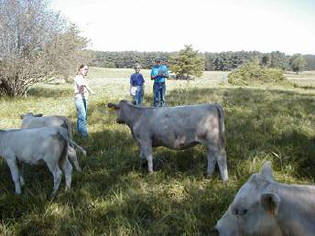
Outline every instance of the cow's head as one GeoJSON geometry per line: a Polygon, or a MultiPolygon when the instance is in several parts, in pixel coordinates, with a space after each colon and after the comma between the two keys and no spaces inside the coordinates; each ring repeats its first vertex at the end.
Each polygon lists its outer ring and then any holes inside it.
{"type": "Polygon", "coordinates": [[[126,106],[131,105],[130,103],[125,100],[121,100],[119,103],[119,104],[108,103],[107,107],[108,106],[110,108],[114,108],[117,116],[117,118],[116,122],[120,124],[125,124],[128,118],[126,113],[128,113],[125,108],[126,106]]]}
{"type": "Polygon", "coordinates": [[[34,114],[31,112],[29,113],[21,114],[20,117],[22,119],[30,117],[41,117],[44,115],[42,114],[34,114]]]}
{"type": "Polygon", "coordinates": [[[268,185],[274,181],[272,173],[271,162],[266,162],[259,173],[253,174],[250,178],[241,188],[223,216],[217,223],[216,228],[218,235],[223,236],[245,236],[260,235],[264,236],[271,235],[269,236],[279,235],[279,228],[275,220],[278,213],[280,203],[280,199],[277,194],[268,191],[268,185]]]}

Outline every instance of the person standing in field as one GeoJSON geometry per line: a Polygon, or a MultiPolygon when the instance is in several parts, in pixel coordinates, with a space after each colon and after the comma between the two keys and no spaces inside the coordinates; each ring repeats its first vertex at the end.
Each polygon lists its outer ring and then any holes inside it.
{"type": "Polygon", "coordinates": [[[74,80],[74,89],[75,103],[77,114],[77,129],[80,136],[83,137],[88,138],[87,122],[88,102],[88,98],[89,94],[95,94],[93,90],[88,86],[88,82],[86,78],[88,71],[88,66],[83,64],[81,64],[78,69],[77,75],[76,76],[74,80]]]}
{"type": "Polygon", "coordinates": [[[154,80],[153,91],[154,98],[153,101],[153,106],[157,107],[160,106],[166,106],[165,99],[166,86],[165,81],[166,83],[166,78],[168,78],[168,69],[166,65],[162,63],[161,59],[157,58],[155,61],[155,65],[152,67],[151,72],[151,80],[154,80]]]}
{"type": "Polygon", "coordinates": [[[136,64],[134,70],[135,68],[135,73],[132,74],[130,78],[130,93],[133,99],[133,104],[138,105],[142,105],[143,98],[144,94],[144,83],[145,81],[142,74],[140,72],[141,68],[140,64],[136,64]]]}

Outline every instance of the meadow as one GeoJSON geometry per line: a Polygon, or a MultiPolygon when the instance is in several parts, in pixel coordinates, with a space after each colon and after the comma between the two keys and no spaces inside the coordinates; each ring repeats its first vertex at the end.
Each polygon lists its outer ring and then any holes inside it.
{"type": "MultiPolygon", "coordinates": [[[[252,173],[257,172],[266,160],[272,161],[276,180],[286,183],[315,184],[315,73],[287,74],[289,82],[283,85],[266,85],[242,87],[231,86],[226,81],[227,72],[205,72],[202,78],[190,81],[167,80],[166,102],[170,106],[204,103],[219,103],[224,107],[225,115],[227,160],[230,179],[226,185],[222,183],[217,170],[212,178],[206,178],[206,148],[200,145],[185,151],[174,151],[161,147],[154,150],[155,162],[160,164],[158,169],[150,176],[140,165],[138,148],[127,126],[117,124],[114,112],[107,108],[108,101],[116,103],[122,99],[132,100],[128,94],[130,69],[114,69],[90,68],[89,76],[90,85],[98,94],[90,97],[88,114],[89,141],[80,139],[75,131],[74,139],[80,144],[87,148],[88,156],[84,157],[79,154],[79,162],[83,169],[82,173],[74,171],[71,191],[66,193],[64,179],[55,200],[48,199],[52,189],[52,178],[46,166],[26,166],[24,175],[26,183],[21,196],[14,195],[14,188],[9,169],[3,159],[0,159],[0,235],[208,235],[218,219],[222,216],[240,187],[252,173]]],[[[70,118],[75,128],[76,117],[72,84],[40,84],[31,89],[27,98],[0,98],[0,129],[9,128],[18,128],[21,123],[19,115],[28,112],[64,115],[70,118]]],[[[152,83],[149,79],[149,70],[142,70],[146,80],[144,106],[152,105],[152,83]]]]}

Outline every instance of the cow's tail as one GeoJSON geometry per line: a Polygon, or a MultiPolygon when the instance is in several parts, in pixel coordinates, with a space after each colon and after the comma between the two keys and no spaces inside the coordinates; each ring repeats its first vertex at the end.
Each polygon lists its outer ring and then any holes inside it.
{"type": "Polygon", "coordinates": [[[74,141],[71,139],[69,139],[70,144],[75,147],[82,152],[85,157],[86,155],[86,150],[80,146],[74,141]]]}
{"type": "Polygon", "coordinates": [[[66,119],[66,123],[68,127],[69,136],[70,140],[73,140],[73,136],[72,127],[71,123],[69,119],[66,119]]]}
{"type": "Polygon", "coordinates": [[[62,151],[61,154],[59,161],[59,165],[62,166],[62,162],[63,164],[66,160],[67,162],[68,156],[69,140],[67,136],[62,132],[58,132],[58,135],[61,136],[62,141],[63,139],[64,146],[62,151]]]}
{"type": "Polygon", "coordinates": [[[221,105],[217,104],[216,106],[218,113],[219,132],[219,141],[220,145],[219,147],[220,149],[225,148],[225,130],[224,117],[224,113],[223,109],[221,105]]]}
{"type": "Polygon", "coordinates": [[[71,140],[73,139],[72,126],[70,121],[68,121],[70,120],[66,118],[65,117],[64,122],[62,126],[64,128],[68,131],[68,135],[70,141],[71,138],[71,140]]]}
{"type": "Polygon", "coordinates": [[[67,140],[69,146],[70,145],[74,147],[75,147],[82,152],[85,157],[86,155],[86,150],[80,146],[74,141],[69,137],[69,133],[68,130],[67,130],[63,128],[62,127],[60,132],[59,132],[62,137],[63,135],[63,138],[67,140]]]}

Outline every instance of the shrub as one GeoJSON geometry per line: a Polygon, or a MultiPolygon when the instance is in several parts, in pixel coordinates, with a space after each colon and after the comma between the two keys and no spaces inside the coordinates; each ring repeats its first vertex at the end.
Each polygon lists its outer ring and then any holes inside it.
{"type": "Polygon", "coordinates": [[[284,78],[283,71],[279,69],[261,67],[258,63],[254,62],[248,62],[239,67],[228,75],[228,81],[230,84],[237,85],[251,85],[255,84],[272,83],[278,83],[284,81],[284,78]]]}
{"type": "Polygon", "coordinates": [[[26,95],[29,89],[35,84],[48,79],[54,76],[61,76],[66,79],[70,74],[74,72],[78,64],[86,61],[88,54],[83,50],[86,46],[88,42],[86,38],[80,36],[77,27],[61,17],[58,12],[51,10],[46,0],[18,1],[4,0],[0,0],[0,95],[17,96],[26,95]]]}

